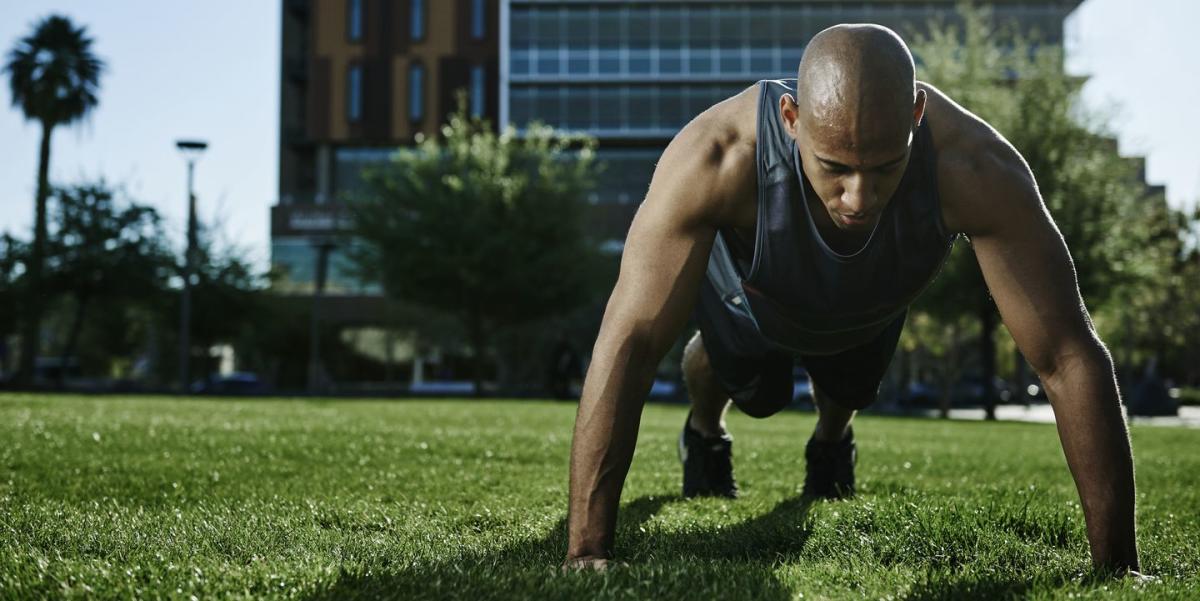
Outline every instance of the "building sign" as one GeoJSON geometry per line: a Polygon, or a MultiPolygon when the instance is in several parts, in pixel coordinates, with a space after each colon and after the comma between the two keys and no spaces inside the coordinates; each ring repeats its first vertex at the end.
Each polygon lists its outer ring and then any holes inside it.
{"type": "Polygon", "coordinates": [[[272,235],[287,235],[340,232],[350,230],[354,224],[351,216],[339,208],[330,206],[278,205],[272,208],[272,235]]]}

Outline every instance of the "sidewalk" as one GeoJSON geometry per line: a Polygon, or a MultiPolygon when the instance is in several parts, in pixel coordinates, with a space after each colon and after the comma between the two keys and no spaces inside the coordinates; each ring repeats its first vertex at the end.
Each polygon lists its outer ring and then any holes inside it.
{"type": "MultiPolygon", "coordinates": [[[[1048,403],[1025,405],[999,405],[996,410],[996,416],[998,420],[1020,421],[1042,423],[1055,423],[1053,411],[1048,403]]],[[[1186,406],[1180,408],[1177,416],[1150,417],[1142,416],[1130,416],[1130,423],[1142,425],[1170,426],[1200,428],[1200,407],[1186,406]]],[[[981,408],[965,408],[963,409],[950,409],[950,419],[982,420],[986,412],[981,408]]],[[[911,411],[905,414],[932,417],[939,415],[936,409],[911,411]]]]}

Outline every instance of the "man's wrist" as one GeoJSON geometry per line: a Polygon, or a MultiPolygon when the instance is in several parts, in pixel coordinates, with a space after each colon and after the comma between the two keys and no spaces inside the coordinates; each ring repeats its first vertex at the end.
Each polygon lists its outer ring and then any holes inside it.
{"type": "Polygon", "coordinates": [[[1131,558],[1112,559],[1096,562],[1096,568],[1117,573],[1124,573],[1130,571],[1140,571],[1139,561],[1136,555],[1131,558]]]}
{"type": "Polygon", "coordinates": [[[1119,548],[1106,553],[1093,553],[1093,565],[1095,569],[1119,574],[1123,574],[1130,571],[1139,572],[1140,566],[1138,552],[1135,544],[1123,545],[1119,548]]]}
{"type": "Polygon", "coordinates": [[[611,551],[600,547],[569,547],[567,554],[566,561],[572,561],[586,559],[612,559],[613,555],[611,551]]]}

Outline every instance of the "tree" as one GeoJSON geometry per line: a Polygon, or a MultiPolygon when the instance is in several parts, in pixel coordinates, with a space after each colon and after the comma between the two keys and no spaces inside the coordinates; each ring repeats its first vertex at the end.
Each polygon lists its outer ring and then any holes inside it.
{"type": "MultiPolygon", "coordinates": [[[[198,222],[191,274],[192,278],[192,310],[189,358],[193,373],[204,373],[214,367],[215,360],[206,352],[217,344],[229,344],[235,347],[239,361],[259,354],[262,341],[255,339],[263,329],[278,326],[295,330],[297,321],[269,304],[263,293],[267,286],[266,273],[257,271],[244,257],[248,254],[245,249],[219,236],[224,222],[212,223],[198,222]]],[[[176,381],[179,365],[178,342],[182,279],[184,272],[184,249],[180,249],[171,256],[170,263],[161,279],[161,292],[146,309],[146,315],[141,326],[149,331],[142,333],[154,339],[152,353],[155,362],[149,371],[161,382],[176,381]]]]}
{"type": "MultiPolygon", "coordinates": [[[[8,307],[19,308],[21,278],[27,251],[26,244],[6,233],[0,236],[0,307],[8,307]]],[[[8,346],[8,336],[15,331],[18,322],[19,314],[16,310],[0,311],[0,381],[8,377],[11,350],[8,346]]]]}
{"type": "MultiPolygon", "coordinates": [[[[927,34],[912,34],[920,78],[932,83],[996,128],[1021,152],[1036,177],[1042,197],[1066,241],[1078,273],[1080,291],[1093,314],[1120,299],[1139,294],[1163,273],[1169,263],[1169,249],[1154,227],[1166,209],[1165,200],[1148,195],[1136,162],[1120,157],[1105,116],[1084,110],[1080,96],[1082,80],[1064,73],[1062,48],[992,27],[990,10],[960,3],[961,27],[932,23],[927,34]]],[[[955,251],[944,272],[918,307],[948,320],[963,314],[974,315],[979,323],[979,352],[984,383],[989,383],[995,372],[994,336],[999,321],[973,255],[955,251]]],[[[987,402],[988,416],[994,419],[994,397],[987,402]]],[[[990,399],[993,390],[984,385],[990,399]]]]}
{"type": "MultiPolygon", "coordinates": [[[[192,321],[193,331],[190,339],[193,346],[207,349],[218,343],[233,343],[237,345],[252,345],[253,341],[244,340],[242,336],[253,323],[278,317],[269,313],[262,292],[267,286],[266,276],[242,258],[248,253],[235,244],[218,238],[219,226],[199,227],[192,271],[194,284],[192,289],[193,309],[192,321]]],[[[163,317],[173,320],[179,316],[177,305],[171,314],[163,317]]],[[[287,326],[295,329],[298,323],[292,322],[287,326]]]]}
{"type": "Polygon", "coordinates": [[[9,75],[13,106],[20,107],[27,120],[38,122],[42,128],[35,205],[34,237],[27,267],[29,282],[24,307],[20,377],[25,384],[32,382],[35,360],[37,355],[43,290],[43,266],[47,242],[46,219],[46,202],[49,192],[48,175],[52,132],[58,125],[68,125],[85,117],[98,103],[99,78],[105,65],[91,51],[92,41],[83,26],[77,27],[65,16],[50,15],[35,25],[33,33],[21,39],[8,55],[5,70],[9,75]]]}
{"type": "Polygon", "coordinates": [[[496,135],[486,121],[468,117],[461,95],[458,110],[441,129],[441,136],[419,140],[415,147],[398,151],[390,165],[364,173],[368,192],[348,200],[359,245],[350,253],[363,276],[382,282],[387,296],[456,317],[473,349],[475,394],[481,394],[485,355],[492,337],[499,329],[571,310],[593,297],[602,260],[596,241],[591,240],[584,224],[584,193],[593,183],[594,139],[561,135],[548,126],[532,123],[522,136],[511,127],[496,135]]]}
{"type": "MultiPolygon", "coordinates": [[[[73,310],[66,338],[60,351],[63,366],[74,356],[89,306],[107,301],[116,304],[143,302],[160,295],[173,269],[173,257],[163,243],[165,237],[159,215],[153,208],[131,202],[118,203],[114,198],[114,191],[102,182],[54,188],[50,197],[54,202],[53,227],[49,237],[46,271],[46,290],[70,298],[73,310]]],[[[59,370],[58,384],[62,386],[65,370],[59,370]]]]}

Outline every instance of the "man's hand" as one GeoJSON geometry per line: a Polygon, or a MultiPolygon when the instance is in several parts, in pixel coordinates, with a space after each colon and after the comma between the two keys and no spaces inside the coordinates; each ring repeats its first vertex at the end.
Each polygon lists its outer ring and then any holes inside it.
{"type": "Polygon", "coordinates": [[[1141,573],[1141,572],[1134,570],[1129,570],[1121,576],[1134,580],[1134,586],[1140,586],[1158,582],[1161,580],[1159,577],[1141,573]]]}
{"type": "Polygon", "coordinates": [[[586,556],[575,558],[569,558],[563,562],[561,569],[562,573],[587,572],[605,572],[614,567],[623,567],[627,565],[621,562],[616,562],[608,558],[592,556],[586,556]]]}

